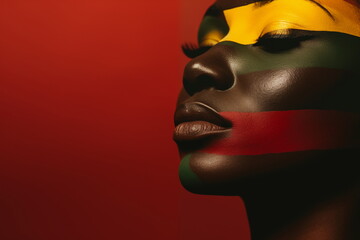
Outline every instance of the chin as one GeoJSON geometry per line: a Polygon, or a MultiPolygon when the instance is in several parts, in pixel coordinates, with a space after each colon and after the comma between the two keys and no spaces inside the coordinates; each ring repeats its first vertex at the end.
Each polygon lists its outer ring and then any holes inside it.
{"type": "Polygon", "coordinates": [[[340,150],[312,150],[297,152],[280,153],[246,156],[231,156],[212,154],[199,151],[186,154],[182,159],[179,170],[179,174],[181,182],[185,189],[193,193],[211,195],[220,195],[247,196],[259,193],[282,191],[299,188],[311,188],[315,183],[327,186],[329,182],[334,181],[335,177],[340,178],[348,178],[351,174],[345,176],[345,173],[350,173],[356,167],[356,157],[359,150],[344,149],[340,150]],[[342,159],[347,159],[347,165],[341,164],[344,160],[342,159]]]}

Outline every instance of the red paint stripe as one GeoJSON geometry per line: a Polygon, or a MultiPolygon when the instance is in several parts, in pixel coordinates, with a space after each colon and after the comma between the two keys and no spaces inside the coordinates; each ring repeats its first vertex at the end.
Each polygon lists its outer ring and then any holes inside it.
{"type": "Polygon", "coordinates": [[[226,155],[254,155],[312,150],[321,150],[347,148],[352,148],[360,146],[360,133],[359,128],[360,118],[360,114],[347,112],[320,110],[295,110],[291,111],[284,111],[262,112],[251,113],[235,112],[222,112],[221,115],[233,122],[232,132],[229,137],[221,139],[215,142],[203,151],[205,152],[226,155]]]}

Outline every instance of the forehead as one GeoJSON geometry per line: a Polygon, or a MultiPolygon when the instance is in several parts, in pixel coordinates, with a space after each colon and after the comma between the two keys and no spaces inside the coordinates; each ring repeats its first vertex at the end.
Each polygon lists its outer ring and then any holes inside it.
{"type": "Polygon", "coordinates": [[[218,7],[222,7],[225,19],[229,27],[229,31],[225,37],[220,41],[233,41],[245,45],[254,44],[260,36],[265,33],[289,29],[293,29],[323,32],[337,32],[360,37],[360,25],[359,18],[360,11],[353,5],[344,0],[269,0],[265,1],[253,0],[218,0],[215,4],[224,4],[218,7]]]}

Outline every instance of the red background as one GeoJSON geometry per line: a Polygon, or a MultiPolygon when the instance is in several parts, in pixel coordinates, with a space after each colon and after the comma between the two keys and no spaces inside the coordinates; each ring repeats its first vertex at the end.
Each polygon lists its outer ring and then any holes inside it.
{"type": "Polygon", "coordinates": [[[207,0],[159,1],[79,0],[2,0],[0,4],[0,137],[0,239],[26,240],[141,239],[248,239],[248,233],[240,198],[201,196],[189,194],[181,188],[177,176],[178,158],[175,144],[171,141],[172,129],[172,115],[177,94],[181,86],[181,70],[186,60],[181,54],[179,47],[182,41],[194,40],[195,31],[202,14],[211,1],[207,0]]]}

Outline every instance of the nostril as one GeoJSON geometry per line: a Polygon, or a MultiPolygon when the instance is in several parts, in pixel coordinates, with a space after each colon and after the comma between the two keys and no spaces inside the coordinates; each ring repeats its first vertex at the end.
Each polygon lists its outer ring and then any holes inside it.
{"type": "Polygon", "coordinates": [[[192,95],[205,89],[214,88],[215,82],[213,77],[207,74],[202,74],[193,79],[196,81],[184,81],[184,87],[187,92],[191,95],[192,95]]]}
{"type": "Polygon", "coordinates": [[[189,78],[184,77],[183,85],[188,94],[192,95],[203,90],[208,89],[214,89],[218,90],[223,91],[230,89],[233,85],[234,84],[233,77],[229,74],[221,74],[215,73],[211,74],[205,73],[201,73],[203,74],[199,74],[195,77],[189,78]]]}
{"type": "Polygon", "coordinates": [[[199,88],[202,89],[214,86],[215,82],[213,77],[209,75],[205,74],[201,74],[203,75],[198,76],[198,80],[197,81],[199,84],[199,88]]]}
{"type": "Polygon", "coordinates": [[[235,82],[227,80],[231,78],[232,77],[227,77],[226,79],[220,78],[216,75],[202,74],[196,77],[193,81],[188,81],[184,79],[184,87],[188,94],[192,95],[203,90],[208,89],[213,89],[223,91],[230,89],[233,85],[233,83],[235,82]]]}

